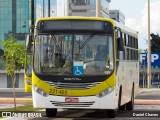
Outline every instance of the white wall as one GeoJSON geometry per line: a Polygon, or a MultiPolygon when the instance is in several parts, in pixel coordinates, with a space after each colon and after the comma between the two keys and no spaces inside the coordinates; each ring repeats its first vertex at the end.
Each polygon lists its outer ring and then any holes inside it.
{"type": "Polygon", "coordinates": [[[7,88],[7,77],[5,73],[0,73],[0,88],[7,88]]]}
{"type": "MultiPolygon", "coordinates": [[[[0,88],[7,88],[7,76],[6,71],[2,70],[0,70],[0,88]]],[[[24,88],[24,70],[19,71],[21,72],[15,72],[19,74],[19,88],[24,88]]]]}

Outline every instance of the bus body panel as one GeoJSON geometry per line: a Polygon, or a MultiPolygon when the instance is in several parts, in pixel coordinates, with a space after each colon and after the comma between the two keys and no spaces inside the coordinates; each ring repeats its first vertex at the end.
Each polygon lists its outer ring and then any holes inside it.
{"type": "Polygon", "coordinates": [[[116,88],[119,92],[121,86],[122,88],[122,96],[120,105],[123,105],[127,103],[131,100],[132,91],[133,83],[134,85],[134,98],[137,94],[139,82],[139,63],[134,61],[127,61],[123,60],[125,61],[119,61],[119,64],[117,70],[118,68],[117,73],[116,84],[116,88]]]}
{"type": "Polygon", "coordinates": [[[88,109],[117,109],[117,106],[115,106],[115,91],[113,91],[109,94],[101,98],[99,98],[96,96],[77,97],[60,96],[55,96],[49,95],[48,97],[44,97],[37,93],[36,93],[33,89],[32,94],[35,99],[33,99],[33,104],[35,108],[68,108],[73,109],[71,108],[88,109]],[[65,100],[67,98],[71,98],[80,100],[77,102],[66,102],[65,100]]]}
{"type": "Polygon", "coordinates": [[[27,83],[32,83],[32,78],[28,76],[25,74],[24,75],[24,84],[25,92],[28,93],[32,92],[32,85],[31,85],[27,83]]]}
{"type": "Polygon", "coordinates": [[[32,87],[32,94],[33,102],[33,106],[36,108],[45,108],[45,97],[41,95],[34,91],[33,85],[32,87]]]}
{"type": "MultiPolygon", "coordinates": [[[[138,59],[135,63],[135,61],[124,61],[126,60],[119,61],[118,65],[115,64],[117,63],[116,56],[116,35],[114,32],[114,70],[112,75],[106,80],[105,80],[98,85],[95,86],[89,90],[68,90],[70,93],[67,95],[59,95],[61,96],[50,95],[46,97],[44,97],[36,92],[35,92],[33,88],[32,87],[33,100],[34,107],[41,108],[70,108],[91,109],[118,109],[119,93],[120,88],[122,85],[122,97],[120,105],[124,105],[125,104],[131,100],[131,95],[133,84],[134,82],[134,95],[136,96],[138,88],[139,72],[139,66],[138,59]],[[113,86],[114,86],[115,89],[109,94],[101,98],[99,98],[95,95],[106,89],[113,86]],[[67,107],[64,105],[68,104],[65,100],[65,98],[77,98],[79,99],[79,103],[74,102],[74,106],[67,107]],[[81,102],[90,102],[91,100],[94,101],[94,104],[88,107],[80,107],[77,105],[81,102]],[[55,106],[55,103],[59,104],[60,102],[62,106],[55,106]]],[[[137,37],[137,32],[134,31],[126,27],[121,25],[113,20],[106,18],[102,18],[82,17],[59,17],[55,18],[42,18],[38,20],[36,24],[40,21],[43,20],[73,20],[90,20],[107,21],[113,24],[113,30],[115,26],[121,28],[123,32],[124,31],[136,37],[137,37]]],[[[32,80],[33,87],[36,86],[40,88],[49,94],[50,89],[55,89],[55,87],[50,85],[46,83],[42,80],[37,77],[33,71],[32,76],[33,82],[32,80]]],[[[37,31],[35,29],[35,36],[37,31]]]]}
{"type": "Polygon", "coordinates": [[[87,96],[96,95],[108,88],[114,86],[115,82],[115,76],[114,74],[112,75],[106,80],[102,82],[99,82],[96,86],[92,87],[89,89],[64,89],[66,88],[62,89],[59,89],[55,87],[51,84],[48,84],[42,80],[40,80],[33,72],[32,74],[32,77],[34,80],[32,83],[33,86],[37,86],[39,88],[43,90],[48,94],[58,95],[62,96],[65,94],[58,94],[59,90],[67,90],[67,94],[64,95],[69,96],[87,96]],[[58,91],[54,93],[52,91],[54,90],[54,91],[58,91]]]}
{"type": "MultiPolygon", "coordinates": [[[[131,101],[132,91],[133,83],[134,85],[134,98],[137,95],[139,86],[139,61],[137,60],[125,60],[128,53],[124,53],[123,56],[124,54],[123,59],[125,56],[125,59],[123,60],[116,59],[118,54],[117,53],[117,38],[118,36],[115,29],[114,36],[114,44],[115,52],[114,50],[115,61],[116,67],[115,71],[116,71],[115,77],[116,75],[116,94],[118,94],[118,96],[115,96],[118,102],[119,100],[120,93],[120,89],[122,86],[121,101],[120,106],[124,105],[129,102],[131,101]]],[[[118,28],[122,32],[127,35],[129,35],[137,39],[138,39],[138,32],[131,29],[118,22],[114,21],[113,24],[113,26],[118,28]]],[[[124,40],[124,39],[125,38],[121,39],[124,40]]],[[[117,103],[116,103],[117,105],[119,104],[117,103]]],[[[138,47],[137,50],[138,52],[138,47]]],[[[124,49],[126,49],[125,47],[124,49]]],[[[137,44],[138,46],[138,43],[137,44]]]]}
{"type": "Polygon", "coordinates": [[[31,60],[31,56],[33,55],[26,53],[25,60],[26,58],[26,61],[24,69],[25,70],[24,73],[24,84],[25,92],[28,93],[32,92],[32,76],[31,71],[32,73],[32,67],[30,63],[29,64],[29,60],[31,60]]]}

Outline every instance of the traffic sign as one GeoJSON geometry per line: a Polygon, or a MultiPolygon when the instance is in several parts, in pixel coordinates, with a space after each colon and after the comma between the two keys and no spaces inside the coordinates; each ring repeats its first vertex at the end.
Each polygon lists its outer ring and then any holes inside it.
{"type": "Polygon", "coordinates": [[[83,66],[83,62],[81,61],[75,61],[74,63],[73,70],[74,76],[83,76],[84,74],[83,66]]]}
{"type": "MultiPolygon", "coordinates": [[[[151,66],[153,67],[160,68],[160,53],[156,52],[152,53],[151,54],[151,66]]],[[[141,53],[140,55],[140,59],[141,65],[143,65],[147,67],[148,63],[147,62],[147,53],[141,53]]]]}

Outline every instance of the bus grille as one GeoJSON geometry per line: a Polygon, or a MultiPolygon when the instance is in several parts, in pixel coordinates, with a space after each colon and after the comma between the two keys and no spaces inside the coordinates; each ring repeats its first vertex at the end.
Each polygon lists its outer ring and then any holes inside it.
{"type": "Polygon", "coordinates": [[[88,83],[68,83],[58,82],[44,81],[46,83],[59,89],[88,89],[97,85],[101,83],[100,82],[88,83]]]}
{"type": "Polygon", "coordinates": [[[52,104],[58,107],[62,107],[60,106],[65,107],[89,107],[95,103],[94,101],[88,102],[74,102],[76,103],[70,102],[62,102],[54,101],[50,101],[52,104]]]}

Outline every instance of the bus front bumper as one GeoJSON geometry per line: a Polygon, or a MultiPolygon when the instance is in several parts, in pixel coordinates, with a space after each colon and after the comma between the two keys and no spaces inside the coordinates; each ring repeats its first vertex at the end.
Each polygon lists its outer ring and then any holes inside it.
{"type": "Polygon", "coordinates": [[[51,95],[45,96],[45,97],[37,93],[36,91],[32,90],[33,102],[34,107],[37,108],[57,108],[76,109],[115,109],[117,108],[117,104],[115,104],[117,101],[115,95],[115,90],[114,90],[110,93],[100,98],[101,97],[93,96],[86,96],[80,97],[58,96],[51,95]]]}

